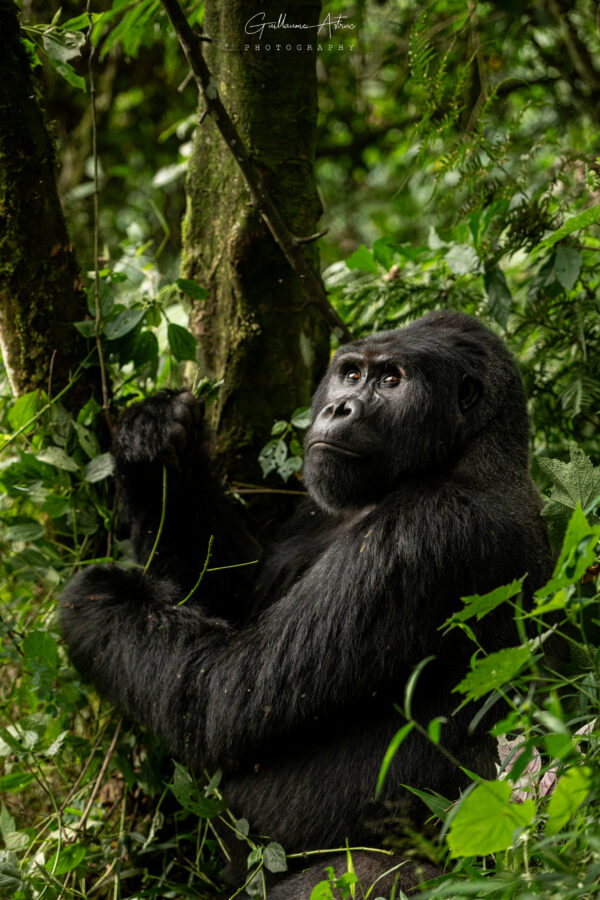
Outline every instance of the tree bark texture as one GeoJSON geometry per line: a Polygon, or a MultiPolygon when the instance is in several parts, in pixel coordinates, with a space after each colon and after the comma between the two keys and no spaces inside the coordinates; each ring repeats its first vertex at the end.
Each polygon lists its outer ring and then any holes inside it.
{"type": "MultiPolygon", "coordinates": [[[[5,366],[15,395],[41,387],[47,389],[52,357],[52,391],[56,392],[65,386],[79,362],[79,339],[71,322],[83,319],[86,313],[85,296],[56,190],[53,149],[36,99],[27,56],[20,39],[17,9],[12,0],[0,0],[0,32],[2,39],[0,58],[0,339],[5,366]]],[[[89,382],[82,379],[73,391],[65,396],[66,401],[83,400],[91,391],[89,382]]]]}
{"type": "MultiPolygon", "coordinates": [[[[319,309],[303,296],[302,286],[254,208],[243,177],[210,116],[198,128],[188,179],[188,209],[184,226],[184,273],[211,291],[208,299],[194,305],[191,325],[200,341],[202,372],[224,381],[217,402],[211,411],[212,449],[220,469],[235,479],[255,481],[258,474],[257,453],[268,439],[274,420],[288,417],[296,407],[307,404],[316,382],[327,364],[330,332],[319,309]]],[[[206,0],[205,34],[211,38],[204,51],[220,96],[289,230],[298,237],[315,234],[321,210],[314,177],[317,107],[314,30],[298,32],[265,31],[262,38],[245,34],[245,22],[259,12],[266,22],[277,21],[282,12],[281,3],[270,0],[259,5],[242,0],[206,0]]],[[[305,0],[284,4],[287,22],[317,24],[321,3],[305,0]]],[[[318,275],[318,248],[313,242],[302,249],[318,275]]]]}

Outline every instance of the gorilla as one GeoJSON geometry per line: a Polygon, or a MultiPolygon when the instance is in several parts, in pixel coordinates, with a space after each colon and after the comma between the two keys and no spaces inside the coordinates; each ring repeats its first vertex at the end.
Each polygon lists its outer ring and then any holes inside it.
{"type": "MultiPolygon", "coordinates": [[[[528,474],[528,423],[523,386],[515,363],[500,339],[469,315],[438,310],[399,330],[381,332],[341,347],[315,394],[305,445],[304,482],[309,495],[258,566],[244,565],[257,557],[254,542],[210,474],[202,443],[202,406],[189,392],[162,391],[125,412],[113,448],[121,506],[129,526],[138,567],[92,566],[75,577],[61,596],[60,624],[74,664],[99,692],[160,738],[173,755],[196,771],[222,769],[225,796],[234,814],[248,818],[253,831],[281,843],[288,853],[333,847],[331,855],[305,857],[301,867],[270,887],[272,900],[306,899],[328,865],[346,872],[345,846],[376,847],[427,815],[426,806],[404,787],[435,790],[454,800],[469,780],[438,748],[414,730],[396,752],[378,800],[374,791],[385,750],[403,722],[396,708],[410,674],[424,657],[435,657],[421,672],[412,704],[413,716],[425,726],[435,717],[443,717],[441,742],[465,768],[495,778],[496,745],[484,726],[470,727],[477,710],[472,704],[461,709],[452,689],[465,674],[474,646],[460,633],[443,634],[439,626],[461,606],[461,596],[487,592],[527,573],[524,603],[550,577],[551,557],[537,492],[528,474]],[[162,509],[162,483],[166,470],[167,497],[164,527],[151,565],[143,571],[154,543],[162,509]],[[214,536],[210,568],[192,594],[214,536]]],[[[496,610],[475,626],[478,641],[487,652],[519,642],[516,626],[505,610],[496,610]]],[[[402,860],[376,853],[353,853],[355,871],[365,887],[402,860]]],[[[389,891],[394,880],[405,891],[432,871],[407,862],[378,882],[376,894],[389,891]]],[[[233,876],[244,882],[243,865],[233,876]]]]}

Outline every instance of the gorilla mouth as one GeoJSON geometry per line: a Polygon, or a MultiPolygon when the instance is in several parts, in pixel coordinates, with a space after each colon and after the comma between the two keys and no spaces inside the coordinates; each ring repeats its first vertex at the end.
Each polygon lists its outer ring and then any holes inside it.
{"type": "Polygon", "coordinates": [[[361,458],[362,455],[338,444],[327,441],[319,440],[312,443],[309,448],[309,452],[315,448],[329,450],[344,456],[355,458],[361,458]]]}

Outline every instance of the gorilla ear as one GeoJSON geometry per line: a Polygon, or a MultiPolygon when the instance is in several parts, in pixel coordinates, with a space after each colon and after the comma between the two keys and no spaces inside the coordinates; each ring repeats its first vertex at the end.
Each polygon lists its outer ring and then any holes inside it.
{"type": "Polygon", "coordinates": [[[463,374],[459,389],[459,396],[458,401],[460,410],[464,413],[474,405],[481,395],[482,389],[480,381],[468,375],[463,374]]]}

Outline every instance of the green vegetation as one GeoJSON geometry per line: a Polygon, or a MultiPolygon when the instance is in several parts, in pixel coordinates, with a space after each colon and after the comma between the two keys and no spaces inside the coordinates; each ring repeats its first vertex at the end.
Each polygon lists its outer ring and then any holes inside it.
{"type": "MultiPolygon", "coordinates": [[[[522,643],[486,658],[475,648],[471,669],[457,687],[457,703],[504,697],[510,711],[494,729],[513,768],[493,782],[476,781],[457,805],[438,795],[420,795],[433,816],[427,836],[408,834],[406,844],[447,871],[425,889],[427,897],[582,898],[598,896],[600,881],[600,702],[599,538],[600,458],[600,36],[592,0],[482,3],[361,0],[348,7],[336,0],[326,10],[345,14],[357,26],[344,51],[325,45],[317,60],[319,111],[316,173],[328,233],[319,243],[330,300],[355,336],[397,326],[440,305],[476,314],[503,336],[519,361],[530,401],[532,463],[558,559],[552,580],[538,593],[534,611],[522,612],[518,583],[466,601],[444,626],[470,632],[469,622],[503,603],[521,624],[522,643]],[[525,636],[524,621],[533,620],[540,637],[533,643],[525,636]]],[[[215,772],[199,785],[148,736],[133,728],[78,679],[60,642],[55,616],[57,593],[78,567],[115,558],[127,565],[127,542],[121,539],[111,476],[110,429],[117,410],[162,386],[180,386],[185,378],[209,402],[219,396],[219,381],[196,375],[197,337],[188,330],[188,316],[207,300],[206,285],[178,276],[185,175],[197,124],[195,90],[158,0],[115,1],[85,14],[77,5],[37,7],[23,19],[22,33],[60,164],[56,182],[86,283],[88,308],[72,326],[83,352],[69,386],[57,393],[52,383],[14,398],[4,370],[0,386],[0,587],[3,664],[0,673],[0,898],[20,900],[121,900],[217,896],[223,862],[215,817],[247,844],[249,893],[262,897],[264,872],[285,870],[285,847],[251,840],[251,823],[230,816],[215,772]],[[92,47],[98,154],[93,154],[88,62],[92,47]],[[78,382],[104,385],[83,403],[69,401],[78,382]],[[91,201],[99,188],[98,217],[91,201]]],[[[248,489],[300,490],[301,434],[307,422],[308,386],[255,441],[262,446],[248,489]]],[[[329,872],[310,899],[378,897],[377,886],[357,884],[349,848],[347,874],[336,880],[329,872]]],[[[398,731],[380,774],[410,729],[420,727],[411,716],[412,680],[399,700],[398,731]]],[[[428,738],[443,748],[443,722],[432,722],[428,738]]],[[[203,3],[187,8],[192,23],[203,23],[203,3]]],[[[203,174],[194,169],[192,189],[201,191],[203,174]]]]}

